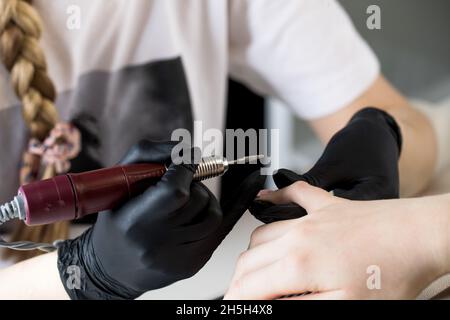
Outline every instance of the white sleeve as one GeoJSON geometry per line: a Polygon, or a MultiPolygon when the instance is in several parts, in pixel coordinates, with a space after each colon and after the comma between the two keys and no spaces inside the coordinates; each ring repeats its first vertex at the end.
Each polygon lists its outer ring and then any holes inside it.
{"type": "Polygon", "coordinates": [[[364,92],[375,81],[381,70],[376,56],[355,29],[350,19],[342,7],[334,0],[230,0],[230,76],[241,81],[260,94],[276,96],[287,104],[303,119],[314,119],[328,115],[348,105],[364,92]]]}

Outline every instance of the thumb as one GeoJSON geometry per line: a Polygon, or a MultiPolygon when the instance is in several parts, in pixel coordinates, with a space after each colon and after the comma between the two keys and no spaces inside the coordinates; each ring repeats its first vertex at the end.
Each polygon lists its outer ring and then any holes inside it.
{"type": "Polygon", "coordinates": [[[280,169],[273,175],[273,179],[276,185],[279,189],[285,188],[298,181],[304,181],[301,176],[294,172],[290,170],[286,169],[280,169]]]}
{"type": "Polygon", "coordinates": [[[302,207],[310,213],[313,211],[317,210],[336,202],[337,198],[332,195],[328,192],[322,189],[312,186],[305,182],[299,181],[283,189],[276,191],[264,191],[259,194],[258,200],[267,201],[276,204],[282,204],[295,203],[302,207]]]}
{"type": "Polygon", "coordinates": [[[304,181],[310,185],[321,188],[326,190],[331,191],[334,181],[331,179],[335,178],[330,174],[330,170],[328,168],[324,168],[321,163],[317,163],[311,170],[304,174],[300,175],[292,171],[286,169],[282,169],[278,170],[276,174],[273,175],[273,179],[278,188],[285,188],[291,185],[296,182],[300,181],[304,181]]]}

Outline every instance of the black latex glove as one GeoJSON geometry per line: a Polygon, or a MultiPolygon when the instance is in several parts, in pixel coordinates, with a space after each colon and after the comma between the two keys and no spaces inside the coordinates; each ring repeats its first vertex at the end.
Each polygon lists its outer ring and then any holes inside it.
{"type": "MultiPolygon", "coordinates": [[[[355,114],[346,127],[334,135],[326,147],[321,157],[311,170],[303,175],[299,175],[286,169],[279,170],[273,177],[278,188],[284,188],[297,181],[304,181],[312,185],[330,191],[334,191],[335,196],[353,200],[371,200],[399,198],[399,179],[398,162],[401,150],[402,142],[400,129],[393,118],[383,111],[373,108],[366,108],[355,114]]],[[[306,211],[297,205],[274,205],[260,201],[255,201],[249,209],[255,217],[266,223],[297,218],[306,215],[306,211]]]]}
{"type": "MultiPolygon", "coordinates": [[[[160,288],[182,279],[190,277],[200,270],[209,259],[218,246],[240,218],[265,182],[259,175],[251,175],[237,190],[237,196],[222,208],[214,196],[203,184],[192,181],[196,166],[192,165],[177,165],[172,164],[160,182],[113,212],[100,213],[96,225],[78,238],[64,243],[58,250],[58,267],[64,285],[71,299],[134,299],[147,291],[160,288]],[[66,272],[67,268],[74,265],[80,267],[82,272],[81,289],[71,289],[67,282],[69,276],[66,272]]],[[[129,153],[124,163],[133,163],[152,162],[169,163],[173,143],[165,144],[143,142],[129,153]]]]}

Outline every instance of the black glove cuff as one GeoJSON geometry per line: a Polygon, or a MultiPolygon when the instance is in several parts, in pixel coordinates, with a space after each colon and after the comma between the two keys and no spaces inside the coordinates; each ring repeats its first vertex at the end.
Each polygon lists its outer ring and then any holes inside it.
{"type": "Polygon", "coordinates": [[[401,130],[398,124],[394,118],[386,112],[380,109],[373,107],[368,107],[361,110],[354,115],[350,121],[351,122],[362,119],[366,119],[371,120],[378,119],[383,121],[388,127],[395,140],[396,140],[399,152],[399,156],[401,154],[403,141],[401,130]]]}
{"type": "Polygon", "coordinates": [[[57,265],[62,283],[67,293],[72,300],[130,300],[139,297],[142,293],[124,287],[106,274],[96,258],[90,239],[92,235],[92,227],[78,238],[62,242],[58,247],[58,261],[57,265]]]}

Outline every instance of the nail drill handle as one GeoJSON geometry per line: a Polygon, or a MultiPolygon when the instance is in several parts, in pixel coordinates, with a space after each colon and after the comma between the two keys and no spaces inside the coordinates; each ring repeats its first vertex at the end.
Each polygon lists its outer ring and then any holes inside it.
{"type": "MultiPolygon", "coordinates": [[[[14,200],[0,207],[0,224],[15,218],[19,218],[29,225],[40,225],[69,220],[79,219],[87,215],[115,208],[129,199],[145,191],[148,187],[157,183],[167,170],[163,164],[134,164],[132,165],[114,167],[76,174],[68,174],[55,177],[51,179],[36,182],[20,187],[18,195],[14,200]]],[[[246,157],[229,162],[225,158],[217,157],[203,158],[193,178],[196,182],[223,175],[228,169],[230,165],[255,161],[263,158],[263,155],[246,157]]]]}
{"type": "Polygon", "coordinates": [[[121,166],[77,174],[68,174],[23,186],[19,190],[19,195],[23,197],[26,216],[25,222],[29,225],[37,225],[53,223],[59,221],[79,219],[87,215],[114,208],[131,198],[141,193],[150,186],[157,183],[166,171],[166,166],[159,164],[136,164],[132,165],[121,166]]]}

